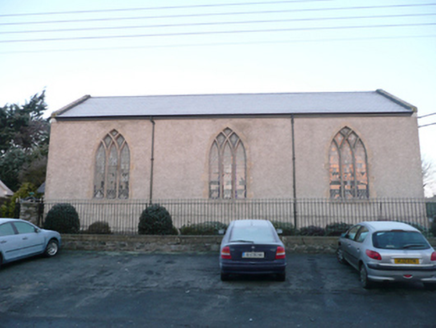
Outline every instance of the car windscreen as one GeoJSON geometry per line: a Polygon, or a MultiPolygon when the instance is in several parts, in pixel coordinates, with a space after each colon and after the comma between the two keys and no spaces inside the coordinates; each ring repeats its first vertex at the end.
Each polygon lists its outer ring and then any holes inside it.
{"type": "Polygon", "coordinates": [[[277,241],[274,231],[270,227],[264,226],[245,226],[241,227],[233,227],[230,238],[230,242],[238,242],[238,241],[242,242],[263,243],[276,243],[277,241]]]}
{"type": "Polygon", "coordinates": [[[430,247],[427,241],[420,232],[406,231],[380,231],[373,234],[373,246],[377,248],[384,249],[427,249],[430,247]]]}

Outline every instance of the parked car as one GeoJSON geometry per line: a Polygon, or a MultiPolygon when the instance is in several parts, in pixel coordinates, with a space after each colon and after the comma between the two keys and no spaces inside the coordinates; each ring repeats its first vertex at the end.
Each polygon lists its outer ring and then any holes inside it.
{"type": "Polygon", "coordinates": [[[237,220],[230,223],[222,240],[220,251],[220,257],[219,261],[221,273],[221,280],[226,281],[231,274],[275,274],[280,281],[285,281],[286,277],[286,259],[285,248],[271,222],[266,220],[237,220]]]}
{"type": "Polygon", "coordinates": [[[421,232],[408,224],[388,221],[378,221],[376,222],[362,222],[352,227],[340,237],[337,250],[337,260],[341,263],[348,263],[360,272],[360,281],[363,288],[370,288],[373,282],[394,281],[421,281],[425,287],[432,290],[436,289],[436,253],[421,232]]]}
{"type": "Polygon", "coordinates": [[[0,264],[10,262],[32,256],[43,254],[48,257],[54,257],[58,252],[61,245],[61,237],[59,233],[55,231],[41,229],[27,221],[18,219],[0,218],[0,264]]]}

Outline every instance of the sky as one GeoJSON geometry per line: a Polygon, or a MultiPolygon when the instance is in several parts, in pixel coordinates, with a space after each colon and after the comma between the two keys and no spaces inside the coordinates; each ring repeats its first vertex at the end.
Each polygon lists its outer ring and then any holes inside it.
{"type": "MultiPolygon", "coordinates": [[[[22,104],[32,96],[45,90],[48,108],[46,116],[85,95],[108,96],[231,93],[362,91],[382,89],[417,107],[419,117],[436,113],[436,0],[290,0],[201,0],[140,0],[74,0],[0,0],[0,106],[13,103],[22,104]]],[[[436,168],[436,124],[418,128],[422,157],[436,168]]],[[[417,119],[420,126],[436,122],[436,114],[417,119]]],[[[433,188],[436,195],[436,182],[433,188]]]]}

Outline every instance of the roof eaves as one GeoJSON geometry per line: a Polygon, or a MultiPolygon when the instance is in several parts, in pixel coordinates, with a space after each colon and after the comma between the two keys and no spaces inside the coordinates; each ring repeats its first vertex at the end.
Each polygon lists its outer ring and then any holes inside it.
{"type": "Polygon", "coordinates": [[[86,95],[82,97],[67,105],[56,111],[52,113],[51,117],[54,118],[57,116],[62,114],[74,107],[82,103],[91,97],[90,95],[86,95]]]}
{"type": "Polygon", "coordinates": [[[376,92],[381,95],[385,97],[399,105],[414,112],[417,112],[417,107],[412,105],[397,97],[389,93],[382,89],[377,89],[376,92]]]}

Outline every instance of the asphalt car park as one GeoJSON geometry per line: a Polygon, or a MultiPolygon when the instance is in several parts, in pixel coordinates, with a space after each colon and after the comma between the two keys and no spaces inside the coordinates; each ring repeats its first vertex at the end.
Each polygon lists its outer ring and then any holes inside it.
{"type": "Polygon", "coordinates": [[[55,258],[36,257],[6,264],[0,268],[0,327],[229,327],[313,327],[328,326],[413,327],[434,326],[436,321],[435,306],[436,292],[425,290],[420,283],[405,283],[381,284],[368,291],[360,287],[359,274],[353,267],[339,264],[334,254],[324,255],[287,254],[286,281],[280,282],[270,276],[237,276],[229,281],[220,281],[219,253],[180,254],[91,252],[62,250],[55,258]]]}

